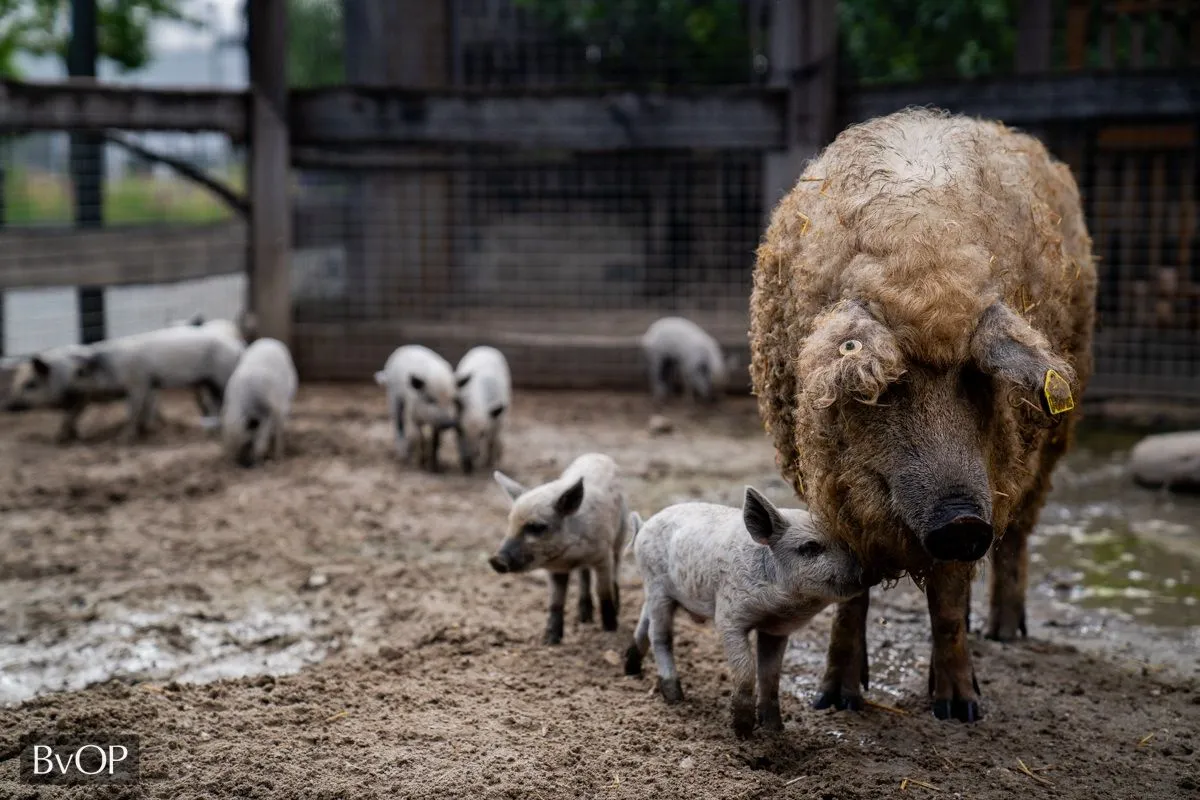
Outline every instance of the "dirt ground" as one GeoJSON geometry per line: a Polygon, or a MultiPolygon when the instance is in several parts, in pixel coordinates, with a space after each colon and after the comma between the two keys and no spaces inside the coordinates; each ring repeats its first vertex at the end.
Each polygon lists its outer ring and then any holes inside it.
{"type": "MultiPolygon", "coordinates": [[[[303,387],[297,403],[289,459],[252,472],[224,464],[186,397],[166,403],[167,425],[143,445],[126,445],[112,435],[119,407],[84,420],[89,442],[62,448],[51,441],[57,420],[39,413],[0,421],[0,711],[0,797],[550,798],[554,797],[859,798],[918,795],[979,798],[1200,798],[1200,704],[1194,638],[1140,634],[1135,625],[1071,610],[1031,590],[1031,639],[1018,644],[974,643],[986,717],[973,727],[933,719],[924,696],[929,631],[922,598],[909,584],[872,594],[870,649],[875,707],[859,714],[811,710],[831,615],[827,611],[794,638],[786,663],[785,732],[738,742],[728,727],[728,680],[713,632],[680,616],[677,648],[686,701],[668,709],[654,692],[652,660],[643,679],[623,677],[620,663],[642,596],[632,559],[623,566],[621,628],[615,635],[575,623],[573,582],[564,643],[555,649],[539,644],[547,595],[542,575],[498,576],[485,563],[500,537],[506,502],[488,475],[420,474],[393,463],[381,394],[373,387],[303,387]],[[139,733],[144,784],[135,790],[41,789],[17,784],[17,740],[32,731],[139,733]]],[[[673,501],[697,497],[735,503],[746,481],[787,502],[750,399],[730,400],[719,413],[674,412],[675,432],[654,438],[647,433],[648,403],[643,396],[542,394],[517,397],[504,470],[528,484],[551,476],[582,451],[607,451],[622,465],[633,506],[645,516],[673,501]]]]}

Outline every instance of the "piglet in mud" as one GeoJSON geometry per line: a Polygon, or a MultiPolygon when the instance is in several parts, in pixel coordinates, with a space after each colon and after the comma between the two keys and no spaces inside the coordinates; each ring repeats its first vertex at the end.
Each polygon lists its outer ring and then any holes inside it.
{"type": "Polygon", "coordinates": [[[284,450],[284,428],[298,384],[298,377],[288,348],[280,341],[270,338],[259,338],[247,348],[227,384],[221,415],[222,440],[227,454],[242,466],[249,467],[262,462],[269,453],[277,460],[282,458],[284,450]]]}
{"type": "Polygon", "coordinates": [[[746,487],[743,509],[703,503],[686,503],[670,506],[651,517],[634,535],[631,544],[644,582],[645,598],[637,628],[626,656],[625,674],[640,675],[644,655],[652,645],[662,695],[669,704],[682,701],[682,691],[673,656],[673,624],[675,611],[681,606],[698,622],[711,618],[722,640],[733,679],[732,721],[735,734],[746,739],[756,726],[755,699],[756,665],[758,687],[757,720],[766,731],[783,730],[779,699],[780,670],[789,635],[803,626],[825,606],[851,598],[864,590],[862,569],[849,548],[821,534],[805,510],[779,509],[752,487],[746,487]],[[757,662],[750,649],[749,632],[757,631],[757,662]]]}
{"type": "Polygon", "coordinates": [[[457,394],[470,380],[470,375],[456,379],[449,363],[437,353],[421,345],[407,345],[398,348],[391,354],[383,370],[375,374],[376,383],[386,388],[390,415],[394,427],[397,457],[404,463],[414,456],[418,466],[434,472],[439,471],[438,454],[442,432],[457,425],[457,394]]]}
{"type": "Polygon", "coordinates": [[[671,393],[690,393],[696,400],[712,403],[724,389],[730,374],[735,369],[736,361],[733,356],[725,357],[717,341],[693,321],[680,317],[664,317],[654,322],[643,335],[641,343],[648,369],[653,398],[656,404],[662,404],[671,393]]]}
{"type": "Polygon", "coordinates": [[[565,599],[570,572],[578,569],[580,581],[578,613],[580,623],[592,622],[591,573],[595,573],[597,592],[600,599],[602,626],[605,631],[616,631],[619,606],[618,569],[620,556],[627,533],[628,513],[615,462],[604,454],[588,453],[575,459],[557,480],[528,489],[497,470],[494,477],[511,501],[507,535],[498,551],[488,562],[498,573],[525,572],[541,568],[549,573],[550,603],[544,643],[559,644],[563,636],[565,599]]]}
{"type": "Polygon", "coordinates": [[[4,409],[10,412],[19,412],[38,409],[62,410],[64,414],[57,437],[61,443],[78,439],[78,420],[89,404],[124,399],[125,390],[109,381],[96,381],[94,377],[96,364],[90,347],[81,345],[68,345],[47,350],[32,356],[12,360],[11,373],[4,409]]]}
{"type": "Polygon", "coordinates": [[[466,381],[458,394],[458,422],[456,427],[460,460],[464,472],[472,472],[475,464],[480,461],[486,469],[497,465],[502,455],[501,431],[504,417],[511,404],[511,378],[507,361],[500,351],[492,347],[480,346],[467,351],[455,369],[456,381],[466,381]]]}

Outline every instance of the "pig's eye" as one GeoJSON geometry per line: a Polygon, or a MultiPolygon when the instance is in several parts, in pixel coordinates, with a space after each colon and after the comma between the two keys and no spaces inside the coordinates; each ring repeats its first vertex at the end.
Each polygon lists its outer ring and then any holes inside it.
{"type": "Polygon", "coordinates": [[[804,558],[815,558],[824,552],[824,547],[819,541],[807,541],[797,547],[797,554],[804,558]]]}
{"type": "Polygon", "coordinates": [[[852,339],[843,342],[839,347],[839,353],[843,356],[855,354],[862,349],[862,342],[852,339]]]}
{"type": "Polygon", "coordinates": [[[533,522],[529,522],[523,526],[522,531],[524,534],[536,536],[545,533],[548,527],[545,523],[533,522]]]}

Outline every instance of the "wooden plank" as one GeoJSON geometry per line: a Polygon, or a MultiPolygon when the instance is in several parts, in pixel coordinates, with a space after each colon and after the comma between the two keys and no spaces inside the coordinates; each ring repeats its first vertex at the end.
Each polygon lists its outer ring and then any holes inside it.
{"type": "Polygon", "coordinates": [[[291,214],[289,196],[289,144],[287,108],[288,98],[286,71],[287,45],[287,5],[277,0],[248,0],[249,33],[247,42],[250,71],[250,145],[248,157],[249,195],[251,205],[249,247],[249,307],[255,311],[260,334],[289,344],[292,311],[290,283],[291,214]]]}
{"type": "Polygon", "coordinates": [[[1146,65],[1146,19],[1144,15],[1130,16],[1131,33],[1130,48],[1130,66],[1136,69],[1143,69],[1146,65]]]}
{"type": "Polygon", "coordinates": [[[1046,0],[1021,0],[1018,13],[1018,24],[1015,71],[1023,75],[1047,72],[1051,67],[1052,36],[1053,28],[1052,4],[1046,0]]]}
{"type": "Polygon", "coordinates": [[[1189,149],[1197,146],[1197,131],[1195,125],[1185,123],[1173,125],[1156,125],[1118,126],[1106,127],[1099,132],[1097,144],[1102,150],[1146,150],[1189,149]]]}
{"type": "Polygon", "coordinates": [[[1090,0],[1070,0],[1066,15],[1066,66],[1068,70],[1074,71],[1083,70],[1086,66],[1088,20],[1090,15],[1090,0]]]}
{"type": "Polygon", "coordinates": [[[1142,277],[1136,267],[1138,256],[1134,248],[1137,222],[1137,205],[1138,181],[1136,156],[1125,154],[1121,164],[1117,227],[1119,231],[1118,265],[1119,285],[1122,290],[1122,299],[1127,300],[1119,318],[1122,324],[1146,325],[1148,289],[1144,281],[1135,279],[1142,277]]]}
{"type": "Polygon", "coordinates": [[[579,95],[537,92],[507,93],[420,91],[383,87],[335,88],[292,92],[290,120],[293,145],[410,145],[539,148],[599,152],[626,149],[769,149],[783,147],[786,92],[752,89],[721,89],[699,93],[614,93],[579,95]]]}
{"type": "Polygon", "coordinates": [[[60,228],[10,229],[0,232],[0,289],[65,286],[99,286],[167,283],[244,272],[246,255],[246,226],[235,221],[209,225],[155,225],[84,229],[60,228]]]}
{"type": "Polygon", "coordinates": [[[1121,73],[1108,75],[1078,74],[1031,76],[973,81],[956,81],[857,89],[845,99],[848,123],[890,113],[910,105],[934,105],[962,113],[999,119],[1015,124],[1081,121],[1099,118],[1137,118],[1142,119],[1195,116],[1200,113],[1200,73],[1194,70],[1143,74],[1121,73]]]}
{"type": "Polygon", "coordinates": [[[176,131],[213,131],[226,133],[236,141],[244,140],[246,129],[246,94],[238,91],[150,88],[96,83],[92,81],[26,82],[3,80],[0,84],[0,131],[61,130],[65,129],[86,130],[126,129],[176,131]]]}

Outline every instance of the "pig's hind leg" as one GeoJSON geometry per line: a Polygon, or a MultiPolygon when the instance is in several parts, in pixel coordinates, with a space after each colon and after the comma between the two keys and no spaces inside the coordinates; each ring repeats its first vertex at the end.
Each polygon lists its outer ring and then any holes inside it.
{"type": "Polygon", "coordinates": [[[659,676],[659,689],[665,701],[670,705],[682,701],[683,695],[673,653],[673,622],[677,604],[673,599],[663,596],[656,596],[652,600],[648,599],[649,609],[649,638],[659,676]]]}
{"type": "Polygon", "coordinates": [[[650,630],[651,602],[648,596],[643,604],[639,621],[634,633],[632,642],[627,650],[624,670],[626,675],[637,676],[641,675],[643,659],[650,646],[650,630]]]}

